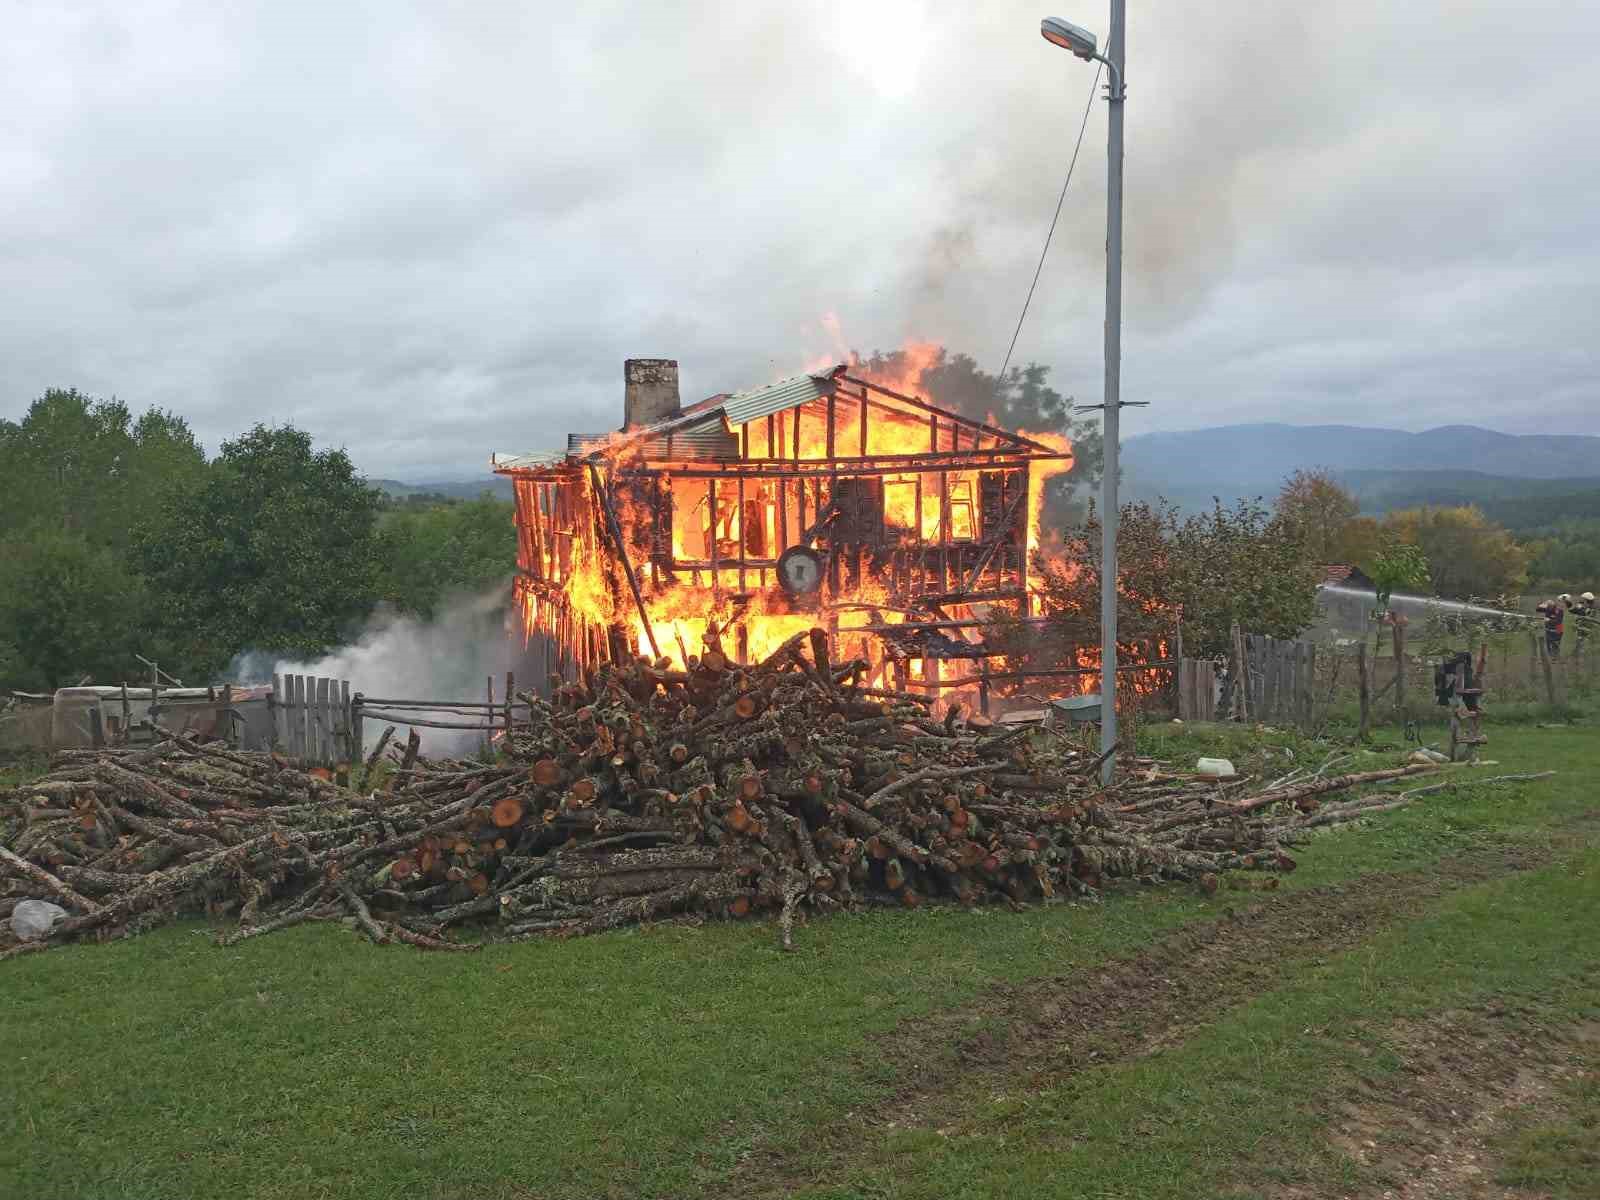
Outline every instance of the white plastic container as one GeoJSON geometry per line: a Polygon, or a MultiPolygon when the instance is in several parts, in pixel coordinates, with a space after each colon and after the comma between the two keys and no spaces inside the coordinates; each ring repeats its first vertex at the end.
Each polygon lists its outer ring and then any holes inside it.
{"type": "Polygon", "coordinates": [[[1203,757],[1198,760],[1196,769],[1200,775],[1210,778],[1232,778],[1236,773],[1233,764],[1228,759],[1203,757]]]}

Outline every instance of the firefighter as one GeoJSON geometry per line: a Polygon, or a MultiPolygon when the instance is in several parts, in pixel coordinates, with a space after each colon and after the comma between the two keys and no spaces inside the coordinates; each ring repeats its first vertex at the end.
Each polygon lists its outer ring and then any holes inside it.
{"type": "Polygon", "coordinates": [[[1546,651],[1551,658],[1559,657],[1564,631],[1564,620],[1565,610],[1562,603],[1558,598],[1539,605],[1536,611],[1542,615],[1545,623],[1546,651]]]}
{"type": "Polygon", "coordinates": [[[1580,596],[1578,601],[1569,606],[1568,613],[1574,621],[1578,652],[1582,652],[1596,624],[1595,603],[1595,594],[1591,591],[1586,591],[1580,596]]]}

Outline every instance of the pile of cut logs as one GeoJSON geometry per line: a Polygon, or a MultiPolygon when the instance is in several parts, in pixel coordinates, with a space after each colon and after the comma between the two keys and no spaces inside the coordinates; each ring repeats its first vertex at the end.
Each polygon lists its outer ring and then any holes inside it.
{"type": "Polygon", "coordinates": [[[933,898],[966,904],[1092,894],[1111,878],[1195,880],[1209,890],[1225,871],[1293,869],[1285,849],[1321,794],[1397,774],[1368,773],[1245,795],[1243,784],[1220,784],[1131,759],[1111,792],[1098,785],[1098,761],[1060,734],[989,726],[954,710],[935,720],[926,699],[858,686],[864,663],[834,663],[818,629],[793,639],[760,665],[735,667],[713,646],[683,671],[641,660],[601,668],[581,683],[555,683],[550,700],[524,694],[530,717],[504,740],[496,764],[420,758],[415,743],[356,774],[356,788],[264,753],[241,752],[176,735],[151,748],[63,751],[45,778],[0,795],[0,917],[23,898],[50,900],[68,911],[47,936],[3,951],[10,955],[76,938],[125,936],[184,913],[234,918],[219,936],[224,945],[307,921],[342,920],[377,941],[451,950],[477,950],[484,934],[501,938],[585,934],[657,918],[775,912],[785,947],[796,915],[881,902],[912,907],[933,898]]]}

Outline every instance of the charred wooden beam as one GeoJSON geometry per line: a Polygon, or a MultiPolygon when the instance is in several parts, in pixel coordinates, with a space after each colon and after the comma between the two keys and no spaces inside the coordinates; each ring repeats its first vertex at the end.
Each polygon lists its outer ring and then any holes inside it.
{"type": "Polygon", "coordinates": [[[590,477],[600,506],[605,516],[615,551],[620,560],[641,621],[654,656],[659,658],[661,653],[654,631],[631,561],[626,543],[607,488],[603,486],[598,468],[592,460],[589,464],[590,477]]]}

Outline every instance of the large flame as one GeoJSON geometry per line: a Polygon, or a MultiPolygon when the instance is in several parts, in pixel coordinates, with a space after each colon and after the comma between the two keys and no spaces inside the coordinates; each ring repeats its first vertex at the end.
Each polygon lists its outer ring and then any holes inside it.
{"type": "Polygon", "coordinates": [[[1021,435],[1048,446],[1065,457],[1057,459],[1038,459],[1030,463],[1030,507],[1027,530],[1027,547],[1030,558],[1042,545],[1042,520],[1046,494],[1045,485],[1050,479],[1070,471],[1074,465],[1071,440],[1059,432],[1018,430],[1021,435]]]}
{"type": "MultiPolygon", "coordinates": [[[[759,662],[796,634],[818,625],[836,627],[835,656],[884,662],[885,649],[876,629],[934,617],[971,624],[946,628],[941,635],[957,641],[982,641],[981,623],[1006,615],[1007,605],[946,604],[929,611],[897,592],[884,571],[862,565],[840,573],[825,611],[793,600],[780,588],[772,562],[833,497],[834,478],[810,476],[803,504],[798,483],[732,475],[710,487],[704,473],[690,479],[665,472],[654,478],[652,494],[632,492],[629,471],[618,471],[631,431],[621,431],[597,471],[600,484],[613,503],[624,546],[620,555],[589,469],[558,484],[546,483],[542,500],[518,494],[522,522],[535,510],[545,538],[524,538],[546,590],[524,585],[518,594],[526,630],[549,629],[564,613],[595,633],[597,647],[616,629],[641,656],[658,654],[679,668],[714,645],[731,657],[759,662]],[[670,547],[659,545],[655,504],[671,499],[670,547]],[[570,502],[556,504],[556,488],[571,488],[570,502]]],[[[834,399],[834,438],[829,445],[826,399],[731,429],[750,459],[840,461],[840,493],[852,459],[927,456],[994,447],[995,435],[940,419],[921,407],[876,395],[866,408],[844,388],[834,399]]],[[[921,539],[930,548],[983,543],[983,473],[940,465],[934,470],[906,470],[856,477],[870,496],[881,492],[885,532],[905,550],[921,539]]],[[[822,320],[834,353],[808,369],[848,360],[848,373],[899,395],[925,400],[924,378],[945,359],[936,342],[911,341],[889,359],[870,362],[840,352],[844,343],[837,317],[822,320]]],[[[1042,525],[1045,481],[1072,468],[1070,441],[1058,432],[1022,432],[1065,457],[1030,463],[1026,536],[1027,561],[1045,541],[1042,525]]],[[[914,653],[899,657],[899,679],[912,685],[976,687],[977,660],[924,661],[914,653]]]]}

